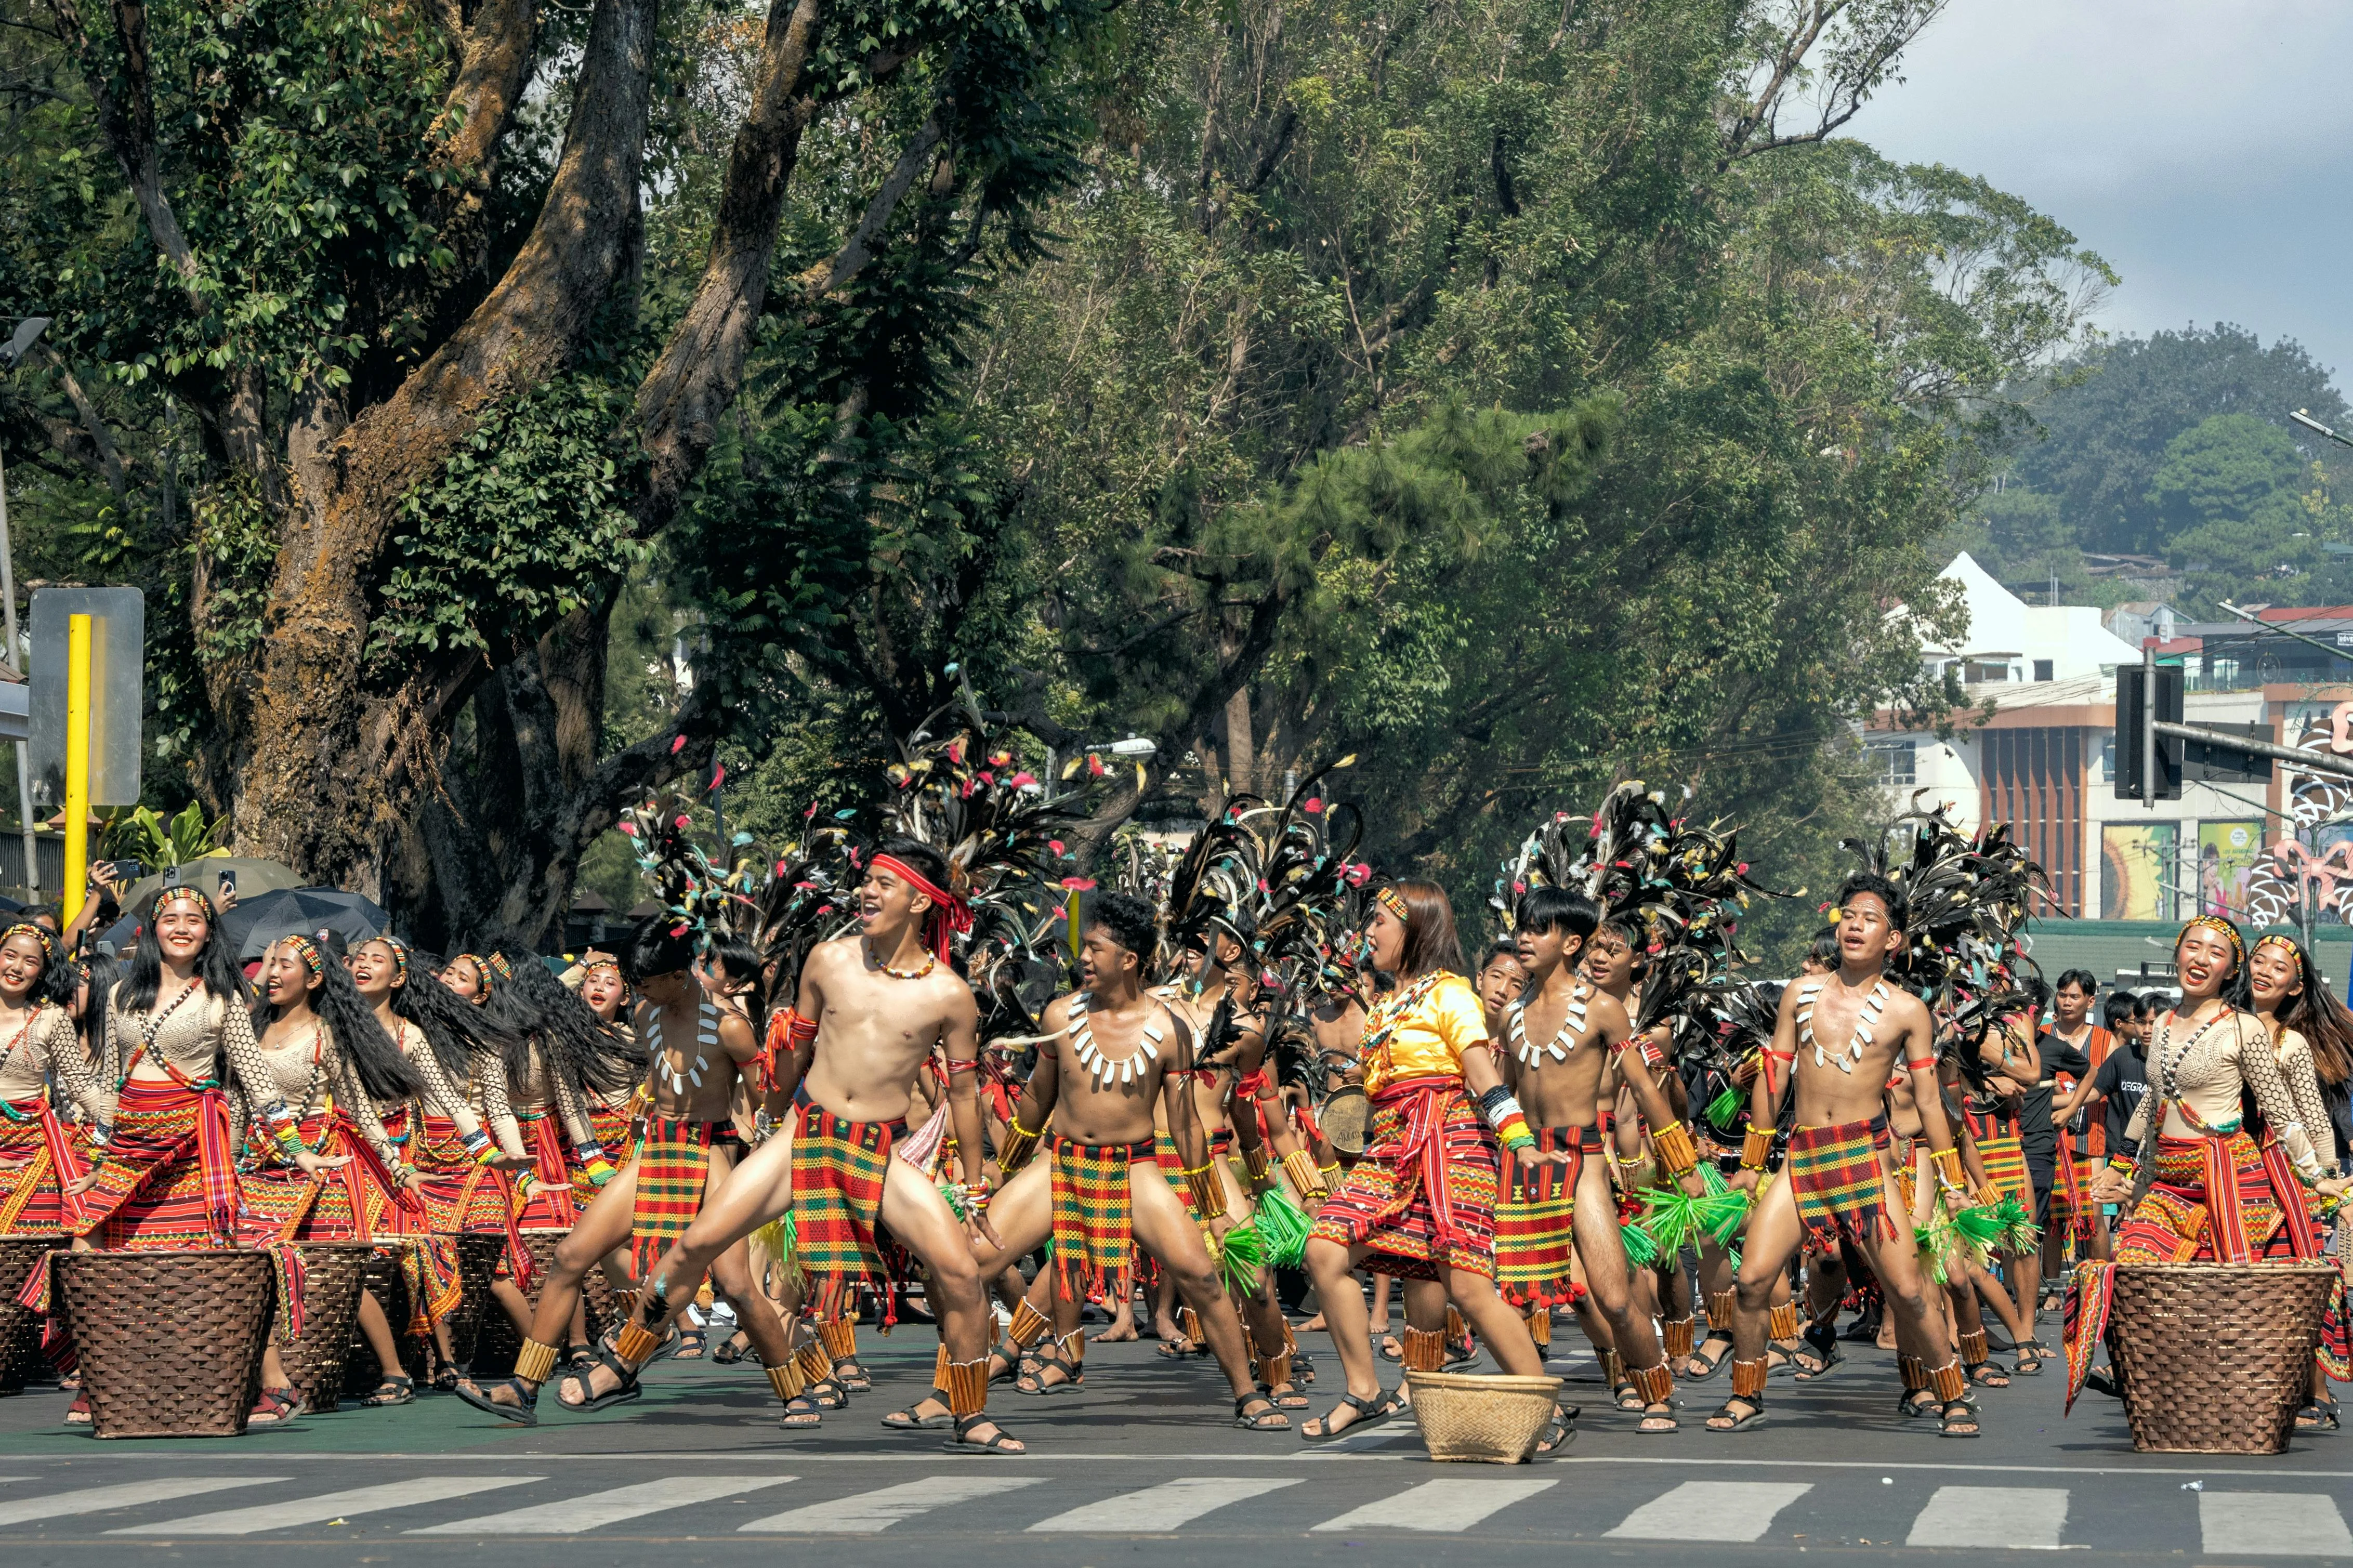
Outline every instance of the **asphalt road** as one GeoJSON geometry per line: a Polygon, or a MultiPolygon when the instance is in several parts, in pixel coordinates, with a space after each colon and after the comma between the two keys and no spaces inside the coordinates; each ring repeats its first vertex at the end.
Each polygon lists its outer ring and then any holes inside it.
{"type": "Polygon", "coordinates": [[[276,1563],[326,1549],[339,1564],[437,1564],[489,1552],[502,1564],[773,1563],[780,1547],[818,1546],[830,1563],[1002,1559],[1043,1567],[1195,1563],[1240,1552],[1264,1563],[1557,1563],[1565,1551],[1637,1563],[1781,1563],[1828,1551],[1843,1563],[2027,1562],[2026,1552],[2080,1551],[2092,1562],[2222,1563],[2353,1561],[2353,1432],[2301,1438],[2276,1458],[2135,1455],[2116,1405],[2091,1395],[2063,1421],[2059,1369],[1985,1395],[1987,1436],[1974,1442],[1940,1439],[1935,1423],[1897,1417],[1893,1358],[1865,1350],[1820,1384],[1772,1384],[1769,1425],[1729,1438],[1699,1430],[1725,1381],[1684,1388],[1684,1430],[1648,1439],[1613,1412],[1581,1340],[1565,1331],[1554,1362],[1587,1414],[1565,1456],[1517,1468],[1431,1464],[1409,1417],[1327,1449],[1232,1429],[1222,1380],[1207,1362],[1163,1363],[1150,1343],[1091,1347],[1086,1390],[1045,1400],[1001,1394],[991,1405],[1032,1448],[1022,1459],[947,1455],[933,1435],[885,1433],[874,1418],[927,1387],[934,1341],[913,1327],[887,1340],[861,1334],[878,1386],[814,1434],[783,1432],[757,1368],[666,1362],[651,1369],[643,1400],[596,1417],[553,1416],[534,1430],[500,1426],[445,1396],[387,1411],[344,1409],[235,1440],[100,1441],[60,1425],[66,1397],[50,1389],[0,1400],[0,1561],[10,1568],[116,1562],[276,1563]]]}

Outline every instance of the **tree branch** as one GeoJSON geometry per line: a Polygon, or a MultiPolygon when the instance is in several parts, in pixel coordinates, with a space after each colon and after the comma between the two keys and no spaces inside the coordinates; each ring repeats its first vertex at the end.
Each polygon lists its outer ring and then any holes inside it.
{"type": "Polygon", "coordinates": [[[155,138],[145,6],[132,0],[114,0],[113,12],[122,55],[121,68],[128,100],[118,100],[111,88],[111,72],[84,26],[74,0],[46,0],[63,37],[77,57],[106,139],[139,205],[151,237],[181,279],[183,299],[192,315],[201,318],[206,310],[199,285],[202,268],[162,186],[155,138]]]}
{"type": "Polygon", "coordinates": [[[121,460],[94,405],[63,358],[45,343],[43,351],[77,412],[98,460],[99,467],[118,504],[123,500],[127,490],[127,479],[121,460]]]}
{"type": "Polygon", "coordinates": [[[877,240],[889,225],[900,204],[944,134],[939,111],[936,108],[911,140],[869,204],[849,238],[830,261],[808,268],[794,280],[803,302],[814,304],[850,282],[871,259],[877,240]]]}
{"type": "Polygon", "coordinates": [[[536,29],[536,0],[484,0],[470,26],[464,21],[461,7],[450,0],[441,0],[438,8],[459,54],[457,70],[440,119],[441,135],[438,161],[445,167],[472,171],[476,188],[486,186],[492,154],[528,79],[536,29]]]}

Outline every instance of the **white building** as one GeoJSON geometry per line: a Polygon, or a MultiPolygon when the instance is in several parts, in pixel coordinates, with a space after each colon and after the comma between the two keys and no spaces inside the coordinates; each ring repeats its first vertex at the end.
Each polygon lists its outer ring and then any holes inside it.
{"type": "MultiPolygon", "coordinates": [[[[2095,918],[2168,921],[2199,906],[2237,910],[2263,847],[2276,837],[2283,784],[2185,784],[2182,798],[2155,804],[2115,799],[2112,745],[2116,668],[2142,660],[2142,650],[2108,632],[2094,606],[2031,606],[2008,592],[1964,552],[1939,575],[1959,584],[1970,616],[1963,646],[1925,649],[1926,673],[1939,677],[1956,665],[1970,700],[1994,700],[1995,715],[1983,725],[1963,725],[1948,742],[1926,731],[1893,731],[1893,716],[1883,712],[1863,740],[1882,781],[1904,799],[1924,788],[1923,805],[1949,803],[1958,822],[1971,830],[1985,820],[2005,821],[2051,876],[2053,900],[2069,914],[2095,918]]],[[[2297,732],[2350,692],[2301,685],[2266,686],[2193,674],[2185,700],[2187,722],[2263,727],[2258,732],[2277,740],[2284,723],[2297,732]]],[[[2186,644],[2158,648],[2168,659],[2196,655],[2186,644]]]]}

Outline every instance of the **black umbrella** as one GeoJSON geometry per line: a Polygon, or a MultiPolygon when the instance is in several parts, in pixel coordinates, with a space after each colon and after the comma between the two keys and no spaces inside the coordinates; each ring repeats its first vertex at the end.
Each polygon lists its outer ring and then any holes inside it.
{"type": "Polygon", "coordinates": [[[275,890],[242,899],[221,918],[220,935],[233,946],[240,962],[259,958],[273,942],[290,934],[313,935],[322,930],[333,931],[353,944],[375,937],[388,927],[389,918],[382,909],[363,896],[331,888],[301,888],[275,890]]]}

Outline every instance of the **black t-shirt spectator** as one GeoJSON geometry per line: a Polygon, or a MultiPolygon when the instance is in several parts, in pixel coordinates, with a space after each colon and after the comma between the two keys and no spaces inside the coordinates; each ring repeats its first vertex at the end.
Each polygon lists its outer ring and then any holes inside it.
{"type": "Polygon", "coordinates": [[[2093,1079],[2094,1091],[2102,1096],[2106,1131],[2105,1146],[2109,1154],[2137,1157],[2137,1145],[2126,1137],[2126,1131],[2146,1091],[2146,1057],[2138,1045],[2119,1039],[2093,1079]]]}
{"type": "Polygon", "coordinates": [[[2037,1036],[2036,1047],[2040,1059],[2040,1083],[2023,1086],[2019,1118],[2021,1149],[2028,1156],[2046,1164],[2056,1160],[2057,1140],[2052,1115],[2054,1074],[2063,1072],[2079,1080],[2092,1074],[2090,1060],[2082,1050],[2046,1030],[2037,1036]]]}

